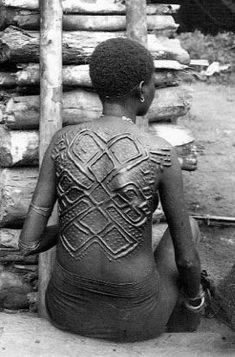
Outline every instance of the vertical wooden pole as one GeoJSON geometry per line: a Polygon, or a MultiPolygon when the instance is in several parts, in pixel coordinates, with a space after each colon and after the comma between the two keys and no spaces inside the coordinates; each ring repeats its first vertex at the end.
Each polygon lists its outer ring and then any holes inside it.
{"type": "Polygon", "coordinates": [[[146,4],[146,0],[126,0],[126,25],[127,37],[128,37],[139,42],[146,47],[147,47],[147,21],[146,4]]]}
{"type": "MultiPolygon", "coordinates": [[[[62,107],[62,0],[40,0],[40,11],[41,15],[40,32],[40,140],[39,155],[40,163],[54,133],[62,127],[62,117],[61,113],[62,107]]],[[[52,250],[41,254],[40,253],[39,262],[39,312],[40,316],[45,317],[47,316],[45,305],[45,291],[50,277],[54,254],[52,250]]],[[[55,212],[51,217],[52,225],[55,218],[55,212]]]]}
{"type": "MultiPolygon", "coordinates": [[[[126,0],[126,27],[127,37],[131,39],[139,42],[147,48],[148,44],[147,43],[147,23],[146,0],[126,0]]],[[[147,117],[137,117],[136,124],[142,129],[148,131],[148,121],[147,117]]]]}

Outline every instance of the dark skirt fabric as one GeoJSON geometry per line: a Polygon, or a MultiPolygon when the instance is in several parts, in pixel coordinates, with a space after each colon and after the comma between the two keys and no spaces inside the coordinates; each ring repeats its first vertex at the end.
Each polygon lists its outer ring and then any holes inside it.
{"type": "Polygon", "coordinates": [[[131,341],[138,341],[153,338],[159,335],[164,329],[164,317],[165,313],[163,297],[157,271],[153,271],[141,282],[118,284],[87,279],[71,273],[63,268],[58,262],[56,262],[51,279],[48,286],[46,294],[46,303],[51,322],[58,328],[79,334],[84,336],[124,342],[131,341]]]}

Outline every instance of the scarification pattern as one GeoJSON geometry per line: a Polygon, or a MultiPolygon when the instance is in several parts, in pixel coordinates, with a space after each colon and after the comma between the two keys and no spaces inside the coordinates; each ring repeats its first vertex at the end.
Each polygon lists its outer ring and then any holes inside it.
{"type": "Polygon", "coordinates": [[[171,165],[170,154],[170,149],[161,149],[154,151],[149,151],[129,133],[116,135],[108,139],[89,129],[84,129],[77,133],[72,130],[67,131],[60,135],[53,149],[52,157],[55,161],[58,182],[57,186],[61,231],[61,241],[70,255],[77,259],[81,259],[86,251],[89,251],[89,247],[95,243],[101,247],[109,259],[117,259],[126,255],[137,247],[142,241],[144,227],[148,217],[152,211],[154,187],[155,183],[156,167],[163,168],[171,165]]]}

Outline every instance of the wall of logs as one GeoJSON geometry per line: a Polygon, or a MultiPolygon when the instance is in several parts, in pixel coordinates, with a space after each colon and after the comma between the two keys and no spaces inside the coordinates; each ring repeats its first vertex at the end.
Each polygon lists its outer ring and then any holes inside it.
{"type": "MultiPolygon", "coordinates": [[[[36,301],[37,281],[37,256],[24,258],[18,250],[18,239],[36,182],[38,174],[39,122],[39,35],[40,14],[37,0],[0,0],[0,288],[0,307],[7,309],[25,309],[34,306],[36,301]]],[[[125,36],[126,20],[124,2],[115,0],[96,0],[89,2],[82,0],[63,0],[63,113],[63,124],[68,125],[98,118],[101,112],[101,105],[97,96],[92,89],[88,68],[89,58],[94,48],[99,42],[112,37],[125,36]]],[[[188,54],[182,47],[174,35],[178,27],[172,16],[179,9],[179,5],[149,4],[147,8],[148,47],[154,57],[155,69],[155,84],[157,88],[156,96],[148,114],[150,129],[154,134],[164,137],[176,147],[182,169],[195,170],[197,164],[193,137],[189,131],[177,125],[177,119],[187,113],[191,104],[191,93],[180,85],[182,71],[186,69],[190,59],[188,54]]]]}

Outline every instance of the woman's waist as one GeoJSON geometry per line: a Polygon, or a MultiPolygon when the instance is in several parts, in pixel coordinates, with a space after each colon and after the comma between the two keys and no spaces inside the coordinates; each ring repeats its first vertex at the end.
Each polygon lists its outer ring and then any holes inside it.
{"type": "Polygon", "coordinates": [[[101,280],[99,274],[90,276],[75,273],[68,270],[57,261],[56,260],[52,276],[52,282],[58,290],[62,286],[62,290],[67,292],[72,291],[76,296],[76,292],[79,296],[82,293],[91,294],[97,297],[100,296],[104,297],[136,299],[141,300],[149,297],[158,295],[159,287],[159,276],[154,266],[150,270],[146,271],[144,277],[142,276],[137,281],[138,273],[132,281],[121,280],[120,275],[116,281],[110,280],[107,278],[101,280]]]}
{"type": "Polygon", "coordinates": [[[62,247],[58,247],[57,252],[57,259],[59,264],[67,271],[78,276],[93,280],[105,281],[116,284],[125,284],[142,281],[154,271],[156,270],[156,266],[153,253],[151,249],[140,249],[135,253],[119,259],[110,259],[99,251],[94,249],[87,254],[81,259],[76,259],[70,256],[66,250],[62,247]]]}

